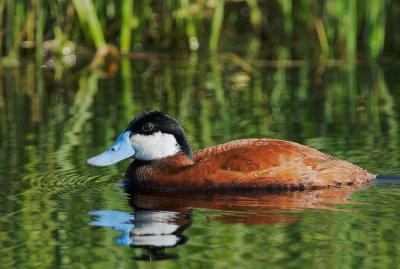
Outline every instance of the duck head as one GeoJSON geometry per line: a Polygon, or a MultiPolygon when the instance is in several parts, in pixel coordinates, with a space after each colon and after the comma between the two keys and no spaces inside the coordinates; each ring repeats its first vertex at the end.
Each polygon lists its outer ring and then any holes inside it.
{"type": "Polygon", "coordinates": [[[88,159],[86,163],[93,166],[107,166],[128,158],[133,158],[144,161],[150,161],[174,155],[180,153],[184,154],[190,159],[192,159],[192,150],[184,131],[180,125],[176,120],[161,112],[155,111],[151,111],[140,115],[130,122],[128,126],[111,146],[103,153],[88,159]]]}

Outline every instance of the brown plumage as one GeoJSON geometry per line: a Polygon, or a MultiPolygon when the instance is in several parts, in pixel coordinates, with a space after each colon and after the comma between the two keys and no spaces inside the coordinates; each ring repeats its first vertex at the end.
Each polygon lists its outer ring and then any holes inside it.
{"type": "Polygon", "coordinates": [[[153,111],[140,115],[133,120],[110,148],[105,152],[88,160],[88,165],[103,166],[112,164],[129,157],[135,158],[126,173],[127,183],[137,187],[176,190],[220,190],[243,189],[269,189],[292,190],[313,188],[338,187],[344,184],[349,185],[361,185],[373,180],[375,176],[352,164],[303,145],[292,142],[273,139],[247,139],[234,141],[200,150],[193,153],[189,142],[183,129],[176,120],[160,112],[153,111]]]}
{"type": "Polygon", "coordinates": [[[211,147],[195,152],[191,161],[184,153],[159,159],[137,166],[134,161],[127,171],[126,175],[135,186],[150,188],[198,190],[203,189],[242,189],[259,188],[296,189],[330,187],[339,187],[343,184],[350,185],[364,184],[376,177],[360,168],[350,163],[336,158],[309,147],[292,142],[272,139],[245,139],[211,147]]]}

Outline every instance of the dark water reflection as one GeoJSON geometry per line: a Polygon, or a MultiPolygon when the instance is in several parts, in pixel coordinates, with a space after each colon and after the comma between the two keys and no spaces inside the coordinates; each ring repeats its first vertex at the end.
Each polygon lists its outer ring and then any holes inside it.
{"type": "Polygon", "coordinates": [[[86,158],[100,152],[114,140],[132,117],[148,109],[162,110],[178,119],[184,127],[194,149],[239,138],[266,137],[294,140],[356,163],[374,173],[400,175],[399,131],[400,89],[397,65],[368,65],[330,64],[317,66],[304,61],[292,67],[275,61],[273,65],[257,58],[257,54],[248,52],[241,61],[229,54],[212,57],[196,55],[171,59],[152,57],[130,61],[123,58],[118,74],[111,76],[85,70],[67,73],[44,71],[32,64],[13,70],[0,70],[0,213],[0,268],[142,268],[150,265],[140,260],[163,259],[151,266],[163,268],[302,268],[324,268],[328,267],[351,268],[398,268],[399,260],[400,193],[398,179],[380,179],[376,184],[363,189],[348,188],[274,194],[261,192],[180,194],[143,192],[125,192],[118,184],[129,161],[108,168],[90,168],[85,165],[86,158]]]}

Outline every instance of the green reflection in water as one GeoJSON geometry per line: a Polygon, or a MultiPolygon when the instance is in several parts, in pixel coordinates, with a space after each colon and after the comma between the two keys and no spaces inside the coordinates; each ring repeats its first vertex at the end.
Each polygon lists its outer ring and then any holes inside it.
{"type": "MultiPolygon", "coordinates": [[[[248,137],[272,137],[297,141],[351,161],[375,173],[399,174],[399,98],[396,66],[314,66],[305,62],[297,67],[271,66],[257,59],[258,44],[242,58],[231,54],[207,56],[195,54],[177,60],[159,57],[130,61],[123,59],[120,66],[121,72],[112,77],[104,77],[99,73],[87,72],[63,74],[59,81],[52,73],[37,69],[31,64],[17,70],[2,71],[0,87],[0,142],[2,153],[0,157],[0,251],[3,268],[106,268],[156,267],[165,268],[223,268],[240,267],[244,268],[337,267],[397,268],[398,258],[399,190],[398,185],[379,185],[354,193],[352,200],[362,203],[336,206],[347,211],[304,210],[300,211],[276,209],[276,213],[295,217],[298,221],[291,223],[279,222],[275,224],[247,224],[243,221],[222,221],[225,215],[230,219],[243,212],[209,209],[194,206],[192,226],[185,231],[188,243],[167,251],[179,255],[180,259],[151,264],[135,261],[130,257],[140,255],[141,249],[132,249],[114,244],[119,232],[103,228],[89,227],[90,211],[104,209],[132,212],[126,197],[117,185],[129,161],[107,168],[90,168],[85,165],[86,158],[102,151],[115,139],[133,117],[145,110],[154,109],[166,111],[182,123],[195,149],[234,139],[248,137]]],[[[287,59],[289,53],[284,47],[279,54],[281,60],[287,59]]],[[[256,216],[266,212],[249,211],[256,216]]]]}

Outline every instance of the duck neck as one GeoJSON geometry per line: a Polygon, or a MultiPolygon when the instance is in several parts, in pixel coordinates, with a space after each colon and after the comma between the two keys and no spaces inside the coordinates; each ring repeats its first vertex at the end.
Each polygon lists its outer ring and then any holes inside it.
{"type": "Polygon", "coordinates": [[[193,154],[191,146],[185,134],[183,132],[183,135],[177,135],[176,138],[177,142],[180,146],[180,148],[181,152],[185,155],[191,160],[193,160],[193,154]]]}

